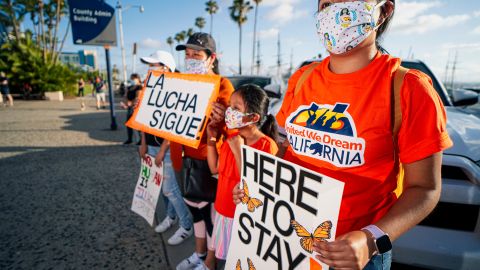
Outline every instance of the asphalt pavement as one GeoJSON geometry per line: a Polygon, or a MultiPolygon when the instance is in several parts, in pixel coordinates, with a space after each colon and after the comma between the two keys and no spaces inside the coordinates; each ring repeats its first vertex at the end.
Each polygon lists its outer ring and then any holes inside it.
{"type": "MultiPolygon", "coordinates": [[[[127,139],[124,125],[125,111],[117,110],[118,131],[110,131],[110,115],[108,109],[96,111],[93,98],[86,98],[87,110],[80,111],[80,99],[69,99],[62,101],[15,101],[14,107],[0,107],[0,269],[173,269],[180,260],[190,255],[194,249],[193,236],[181,245],[173,247],[167,244],[168,237],[174,233],[175,227],[163,235],[155,233],[148,223],[130,210],[134,189],[138,175],[140,163],[135,145],[125,146],[121,143],[127,139]]],[[[160,198],[157,210],[159,219],[165,217],[163,203],[160,198]]]]}

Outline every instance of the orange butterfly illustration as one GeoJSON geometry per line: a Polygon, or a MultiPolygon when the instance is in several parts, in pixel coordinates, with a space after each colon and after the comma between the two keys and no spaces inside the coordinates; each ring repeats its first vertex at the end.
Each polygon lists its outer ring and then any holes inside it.
{"type": "Polygon", "coordinates": [[[313,234],[308,231],[301,225],[295,220],[291,220],[291,224],[300,238],[300,244],[303,249],[311,254],[313,251],[313,244],[315,240],[325,241],[331,237],[332,222],[328,220],[320,224],[315,230],[313,234]]]}
{"type": "MultiPolygon", "coordinates": [[[[256,270],[255,266],[254,266],[252,261],[247,256],[248,268],[249,266],[248,270],[256,270]]],[[[235,270],[242,270],[241,265],[240,259],[238,259],[235,270]]]]}
{"type": "Polygon", "coordinates": [[[247,204],[248,210],[250,212],[254,212],[255,208],[257,208],[263,205],[263,202],[260,200],[256,198],[250,197],[248,187],[245,181],[246,180],[242,180],[243,184],[243,188],[245,196],[241,199],[242,203],[243,204],[247,204]]]}

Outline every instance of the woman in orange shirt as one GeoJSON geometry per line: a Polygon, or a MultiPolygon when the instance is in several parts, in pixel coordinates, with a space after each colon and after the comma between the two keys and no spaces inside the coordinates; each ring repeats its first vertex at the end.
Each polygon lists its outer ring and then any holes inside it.
{"type": "MultiPolygon", "coordinates": [[[[189,198],[184,198],[187,205],[192,213],[194,222],[195,244],[195,252],[189,257],[180,262],[176,268],[177,270],[198,269],[213,270],[215,263],[215,257],[213,245],[211,241],[213,226],[214,211],[212,207],[212,202],[200,201],[189,198]]],[[[194,74],[219,74],[218,65],[218,61],[216,57],[216,45],[214,40],[209,34],[199,32],[193,34],[188,40],[186,44],[178,45],[176,50],[185,50],[185,73],[194,74]]],[[[208,172],[207,153],[207,141],[206,136],[202,136],[201,143],[197,149],[184,146],[183,151],[184,165],[193,162],[200,168],[205,168],[208,172]]],[[[232,85],[228,79],[222,77],[220,81],[220,87],[217,102],[214,103],[214,111],[216,106],[224,107],[228,106],[230,97],[234,90],[232,85]]],[[[175,146],[172,149],[172,162],[179,163],[175,160],[181,159],[181,152],[174,150],[175,146]]],[[[185,177],[185,166],[179,177],[185,177]]]]}
{"type": "MultiPolygon", "coordinates": [[[[399,69],[401,60],[382,53],[378,41],[392,17],[395,7],[395,0],[382,1],[372,0],[361,1],[321,0],[318,4],[317,33],[331,55],[320,63],[314,63],[300,69],[290,78],[287,92],[277,119],[280,129],[286,136],[284,155],[285,159],[341,181],[345,184],[336,233],[336,240],[331,242],[314,242],[314,249],[318,259],[336,269],[389,269],[391,262],[391,242],[416,225],[430,213],[439,200],[441,185],[441,167],[442,151],[452,145],[446,129],[446,115],[441,101],[427,75],[415,70],[399,69]],[[400,163],[404,167],[403,190],[401,196],[396,196],[397,180],[402,180],[400,163]],[[404,76],[401,88],[392,87],[395,78],[404,76]],[[394,131],[394,119],[402,119],[399,131],[394,131]],[[304,137],[302,130],[315,133],[314,137],[304,137]],[[400,89],[398,99],[392,89],[400,89]],[[399,110],[395,110],[395,99],[399,104],[399,110]],[[394,118],[395,113],[401,113],[401,117],[394,118]]],[[[237,203],[243,195],[240,189],[234,189],[234,199],[237,203]]],[[[315,265],[310,269],[320,269],[315,265]]]]}

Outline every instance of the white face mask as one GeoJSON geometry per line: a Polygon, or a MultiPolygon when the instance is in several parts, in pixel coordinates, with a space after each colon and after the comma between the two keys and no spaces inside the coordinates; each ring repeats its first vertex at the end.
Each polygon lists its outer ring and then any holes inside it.
{"type": "Polygon", "coordinates": [[[367,38],[370,34],[380,26],[375,20],[375,11],[387,1],[384,0],[376,5],[373,5],[364,1],[355,1],[334,3],[319,12],[316,19],[316,24],[317,32],[320,37],[322,42],[327,50],[334,54],[342,54],[354,48],[367,38]]]}
{"type": "Polygon", "coordinates": [[[209,70],[208,65],[206,60],[189,59],[185,59],[185,73],[192,74],[207,74],[209,70]]]}
{"type": "Polygon", "coordinates": [[[225,112],[225,122],[227,126],[228,129],[235,129],[247,126],[251,124],[256,123],[256,121],[250,121],[251,117],[254,114],[246,114],[239,111],[231,108],[232,107],[228,107],[225,112]]]}

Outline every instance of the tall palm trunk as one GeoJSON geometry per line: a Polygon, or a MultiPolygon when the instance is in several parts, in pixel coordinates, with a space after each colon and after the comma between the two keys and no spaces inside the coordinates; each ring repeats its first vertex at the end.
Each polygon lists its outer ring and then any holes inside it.
{"type": "Polygon", "coordinates": [[[242,50],[242,28],[240,23],[239,25],[239,73],[241,76],[242,72],[241,56],[242,50]]]}
{"type": "Polygon", "coordinates": [[[40,25],[40,32],[42,44],[43,54],[43,61],[46,61],[46,46],[47,46],[45,38],[44,18],[43,7],[43,1],[41,0],[39,0],[39,7],[40,13],[39,17],[40,25]]]}
{"type": "Polygon", "coordinates": [[[57,34],[59,26],[60,20],[61,0],[57,0],[56,20],[53,38],[53,42],[51,45],[52,60],[53,58],[54,60],[54,64],[56,61],[56,53],[57,55],[56,49],[57,41],[56,43],[57,38],[57,34]]]}
{"type": "Polygon", "coordinates": [[[8,8],[14,30],[15,36],[17,41],[21,40],[20,39],[20,33],[18,27],[18,21],[17,21],[15,12],[13,8],[13,5],[12,0],[8,0],[8,8]]]}
{"type": "Polygon", "coordinates": [[[210,14],[211,18],[210,31],[210,35],[212,35],[213,25],[213,14],[210,14]]]}
{"type": "Polygon", "coordinates": [[[59,54],[62,52],[65,40],[66,40],[67,35],[69,31],[70,25],[70,20],[68,20],[68,22],[66,30],[64,35],[59,49],[57,54],[55,55],[53,63],[55,65],[58,60],[59,54]]]}
{"type": "Polygon", "coordinates": [[[255,73],[254,72],[255,60],[255,54],[256,34],[257,22],[258,4],[256,4],[255,10],[254,27],[253,38],[252,55],[251,70],[251,74],[255,73]]]}

